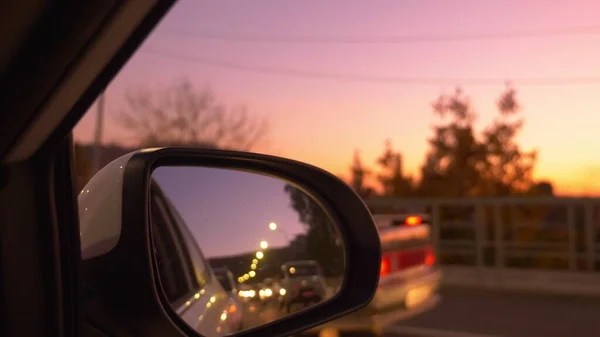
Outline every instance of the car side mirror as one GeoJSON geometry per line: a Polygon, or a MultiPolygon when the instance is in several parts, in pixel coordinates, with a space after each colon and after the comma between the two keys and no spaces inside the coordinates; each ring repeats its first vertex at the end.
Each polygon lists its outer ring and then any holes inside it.
{"type": "Polygon", "coordinates": [[[85,301],[90,322],[101,318],[114,322],[103,327],[108,335],[165,336],[290,336],[362,308],[370,302],[378,285],[381,257],[379,236],[369,210],[358,195],[340,179],[319,168],[299,162],[272,156],[242,152],[187,148],[151,148],[133,152],[116,159],[97,173],[79,194],[79,205],[84,282],[88,294],[85,301]],[[276,300],[272,319],[245,324],[244,317],[259,300],[257,286],[264,279],[275,279],[283,264],[293,267],[291,277],[305,285],[320,274],[339,283],[331,286],[337,293],[315,294],[316,288],[283,289],[277,280],[261,293],[276,300]],[[236,275],[238,296],[234,296],[218,280],[211,268],[220,263],[236,275]],[[293,312],[278,312],[281,303],[292,304],[298,299],[310,301],[312,305],[293,312]],[[268,240],[263,238],[283,229],[284,224],[288,233],[268,240]],[[268,220],[276,217],[283,219],[279,224],[268,220]],[[177,272],[186,277],[176,278],[177,272]]]}

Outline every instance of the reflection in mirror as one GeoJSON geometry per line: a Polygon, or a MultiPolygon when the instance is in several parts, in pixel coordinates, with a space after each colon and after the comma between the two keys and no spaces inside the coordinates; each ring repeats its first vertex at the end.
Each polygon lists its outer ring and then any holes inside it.
{"type": "Polygon", "coordinates": [[[207,336],[229,335],[277,320],[293,313],[324,302],[336,294],[343,280],[344,270],[344,246],[337,227],[325,210],[312,197],[284,180],[246,171],[204,167],[169,167],[158,167],[152,174],[151,199],[151,233],[162,290],[172,309],[189,325],[201,334],[207,336]]]}

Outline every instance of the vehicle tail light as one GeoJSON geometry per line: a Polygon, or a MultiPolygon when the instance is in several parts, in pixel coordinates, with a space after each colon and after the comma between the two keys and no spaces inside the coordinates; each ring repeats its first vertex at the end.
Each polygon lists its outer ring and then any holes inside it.
{"type": "Polygon", "coordinates": [[[405,225],[410,226],[416,226],[421,224],[422,222],[422,218],[419,216],[409,216],[405,218],[405,225]]]}
{"type": "Polygon", "coordinates": [[[426,251],[425,263],[426,265],[431,266],[435,264],[436,259],[435,254],[432,247],[428,247],[426,251]]]}
{"type": "Polygon", "coordinates": [[[390,260],[389,257],[382,257],[380,269],[380,277],[387,276],[385,275],[389,274],[391,268],[390,264],[390,260]]]}

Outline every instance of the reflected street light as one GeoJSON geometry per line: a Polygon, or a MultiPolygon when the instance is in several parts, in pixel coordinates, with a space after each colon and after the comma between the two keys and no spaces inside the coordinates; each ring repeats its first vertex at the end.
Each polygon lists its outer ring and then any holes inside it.
{"type": "Polygon", "coordinates": [[[272,231],[276,231],[281,233],[285,239],[285,240],[289,242],[290,241],[288,236],[286,232],[278,226],[275,222],[271,222],[270,224],[269,222],[269,229],[272,231]]]}
{"type": "Polygon", "coordinates": [[[249,267],[253,270],[256,270],[257,268],[256,264],[253,264],[249,267]]]}
{"type": "Polygon", "coordinates": [[[263,240],[263,241],[260,242],[260,245],[261,249],[267,249],[268,247],[268,242],[263,240]]]}
{"type": "Polygon", "coordinates": [[[256,276],[256,272],[253,270],[249,272],[249,276],[252,278],[256,276]]]}
{"type": "Polygon", "coordinates": [[[258,264],[258,259],[253,259],[252,262],[252,264],[256,264],[254,265],[258,264]]]}
{"type": "Polygon", "coordinates": [[[262,251],[258,251],[256,254],[257,259],[259,259],[259,260],[263,258],[264,257],[264,253],[262,251]]]}

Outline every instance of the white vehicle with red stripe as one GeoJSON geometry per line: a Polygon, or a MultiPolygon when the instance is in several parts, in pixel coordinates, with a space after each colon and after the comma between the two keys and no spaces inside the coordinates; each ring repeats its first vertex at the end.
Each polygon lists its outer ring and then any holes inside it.
{"type": "Polygon", "coordinates": [[[376,294],[368,306],[364,309],[318,327],[322,336],[335,336],[341,331],[359,330],[363,331],[367,330],[380,334],[385,327],[396,322],[407,319],[431,309],[439,302],[438,290],[441,279],[441,272],[436,263],[436,258],[431,239],[431,227],[428,221],[429,217],[424,214],[382,214],[373,216],[379,231],[382,248],[382,256],[379,285],[376,294]]]}

